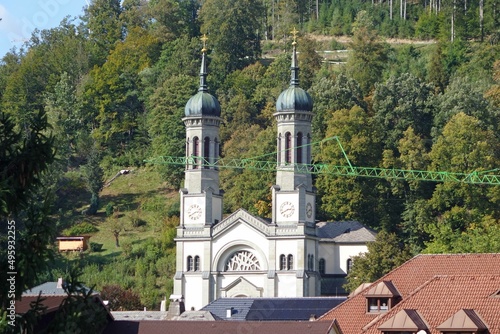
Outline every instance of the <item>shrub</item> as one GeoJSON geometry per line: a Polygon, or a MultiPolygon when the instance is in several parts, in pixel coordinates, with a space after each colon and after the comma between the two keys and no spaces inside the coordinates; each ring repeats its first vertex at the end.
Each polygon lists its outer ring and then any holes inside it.
{"type": "Polygon", "coordinates": [[[92,242],[90,242],[90,248],[92,252],[100,252],[102,249],[103,244],[92,242]]]}
{"type": "Polygon", "coordinates": [[[94,233],[98,231],[98,228],[88,222],[83,222],[73,226],[70,228],[65,230],[63,234],[67,236],[74,236],[90,234],[94,233]]]}
{"type": "Polygon", "coordinates": [[[101,296],[103,300],[109,300],[109,306],[111,310],[138,310],[142,308],[142,306],[139,295],[131,290],[126,290],[118,285],[107,285],[102,288],[101,292],[101,296]]]}

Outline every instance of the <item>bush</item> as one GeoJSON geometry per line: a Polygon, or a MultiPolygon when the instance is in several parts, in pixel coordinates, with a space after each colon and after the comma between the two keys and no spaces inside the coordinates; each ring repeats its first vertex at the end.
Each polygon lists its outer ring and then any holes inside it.
{"type": "Polygon", "coordinates": [[[102,288],[101,292],[101,296],[103,300],[109,300],[109,306],[111,310],[128,310],[126,311],[135,310],[141,310],[142,306],[139,295],[131,290],[126,290],[118,285],[107,285],[102,288]]]}
{"type": "Polygon", "coordinates": [[[76,236],[90,234],[94,233],[98,231],[98,228],[88,222],[83,222],[78,224],[71,227],[72,228],[66,229],[63,233],[63,235],[68,236],[76,236]]]}
{"type": "Polygon", "coordinates": [[[100,252],[102,249],[103,244],[92,242],[90,242],[90,248],[92,252],[100,252]]]}
{"type": "Polygon", "coordinates": [[[115,206],[114,202],[110,202],[106,205],[105,212],[106,212],[106,216],[109,217],[113,215],[114,211],[114,206],[115,206]]]}

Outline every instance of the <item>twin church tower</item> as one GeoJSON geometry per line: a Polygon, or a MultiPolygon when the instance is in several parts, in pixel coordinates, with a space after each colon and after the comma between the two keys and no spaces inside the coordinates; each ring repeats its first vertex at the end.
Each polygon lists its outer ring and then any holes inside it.
{"type": "Polygon", "coordinates": [[[219,126],[222,120],[220,103],[208,92],[206,79],[207,73],[206,47],[202,49],[199,91],[186,103],[184,121],[186,128],[186,160],[184,188],[180,189],[181,215],[176,237],[176,273],[174,279],[174,295],[184,295],[186,308],[199,309],[214,300],[223,297],[288,297],[319,296],[321,292],[321,275],[327,270],[335,272],[335,262],[329,260],[337,252],[327,234],[320,236],[315,221],[315,195],[311,175],[297,167],[311,162],[311,127],[313,102],[309,94],[299,87],[297,55],[294,31],[290,86],[280,94],[276,104],[277,136],[277,158],[276,185],[272,186],[272,219],[256,217],[242,208],[223,218],[223,193],[219,185],[219,170],[212,165],[206,166],[204,162],[212,164],[219,160],[220,148],[219,126]],[[318,267],[322,258],[322,268],[318,267]],[[329,266],[326,261],[333,262],[329,266]]]}

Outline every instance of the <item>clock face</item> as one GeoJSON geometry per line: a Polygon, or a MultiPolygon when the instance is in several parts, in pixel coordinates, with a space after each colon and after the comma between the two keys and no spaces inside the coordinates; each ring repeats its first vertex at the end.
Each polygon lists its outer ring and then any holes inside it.
{"type": "Polygon", "coordinates": [[[307,203],[306,206],[306,214],[308,218],[311,218],[312,216],[313,210],[312,205],[311,203],[307,203]]]}
{"type": "Polygon", "coordinates": [[[295,210],[295,209],[294,205],[290,202],[286,201],[287,202],[283,202],[280,207],[280,212],[283,217],[288,217],[292,216],[295,210]]]}
{"type": "Polygon", "coordinates": [[[188,207],[187,214],[190,220],[196,220],[200,218],[202,214],[202,209],[199,205],[195,204],[194,204],[188,207]]]}

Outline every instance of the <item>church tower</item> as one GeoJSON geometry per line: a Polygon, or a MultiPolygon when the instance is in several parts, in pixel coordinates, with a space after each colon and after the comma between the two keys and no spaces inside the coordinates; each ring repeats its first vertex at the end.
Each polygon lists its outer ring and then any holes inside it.
{"type": "MultiPolygon", "coordinates": [[[[277,121],[278,132],[277,137],[277,163],[276,184],[273,188],[273,221],[278,225],[299,224],[314,228],[315,216],[315,195],[312,183],[312,177],[307,168],[307,164],[311,163],[312,112],[313,104],[311,96],[299,86],[299,72],[296,48],[296,38],[297,30],[293,30],[294,37],[291,70],[291,79],[290,86],[280,94],[276,104],[277,111],[274,115],[277,121]]],[[[312,229],[309,233],[314,234],[312,229]]]]}
{"type": "MultiPolygon", "coordinates": [[[[291,70],[291,79],[289,88],[283,91],[278,98],[274,115],[277,121],[277,161],[276,184],[272,188],[272,220],[276,227],[276,234],[279,238],[276,245],[278,253],[289,251],[294,260],[296,296],[315,296],[320,294],[320,280],[317,263],[319,250],[316,238],[315,221],[315,192],[308,166],[311,162],[312,112],[313,104],[311,96],[299,86],[299,72],[296,48],[296,37],[298,32],[294,29],[293,34],[291,70]]],[[[291,267],[287,257],[280,256],[280,268],[285,266],[291,267]]],[[[282,280],[289,279],[290,273],[281,272],[282,280]]]]}
{"type": "Polygon", "coordinates": [[[200,77],[200,84],[198,92],[189,99],[185,107],[185,117],[182,119],[186,128],[186,140],[185,144],[186,160],[184,188],[180,189],[180,224],[177,230],[176,247],[176,273],[174,281],[174,294],[183,296],[197,302],[198,306],[210,302],[211,283],[209,277],[211,261],[210,240],[211,228],[222,220],[222,192],[219,186],[219,172],[215,164],[219,158],[220,148],[219,128],[221,120],[221,109],[218,100],[208,92],[206,80],[207,75],[206,44],[207,38],[204,34],[202,38],[203,44],[200,77]]]}

